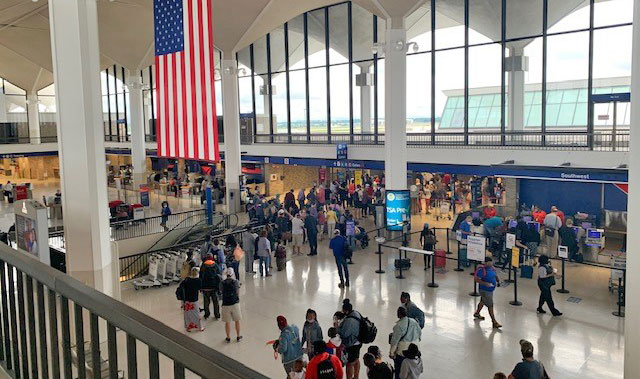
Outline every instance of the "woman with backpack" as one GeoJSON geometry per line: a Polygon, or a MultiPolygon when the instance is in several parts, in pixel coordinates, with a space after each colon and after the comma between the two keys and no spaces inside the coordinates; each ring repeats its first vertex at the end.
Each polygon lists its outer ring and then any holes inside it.
{"type": "Polygon", "coordinates": [[[178,291],[181,291],[183,305],[182,305],[184,317],[184,326],[188,333],[194,330],[204,331],[204,327],[202,327],[200,317],[199,315],[200,309],[198,301],[199,293],[202,287],[202,283],[199,277],[199,270],[197,267],[193,267],[190,272],[190,274],[180,285],[178,291]]]}
{"type": "Polygon", "coordinates": [[[314,342],[323,340],[323,334],[322,329],[317,319],[317,313],[312,309],[308,309],[306,313],[306,320],[304,324],[301,343],[303,347],[306,341],[306,352],[310,361],[316,354],[322,353],[322,351],[314,351],[314,342]]]}
{"type": "Polygon", "coordinates": [[[300,339],[299,330],[297,326],[288,324],[287,319],[283,316],[277,316],[277,325],[280,331],[280,335],[273,345],[274,350],[281,355],[282,363],[287,376],[293,369],[296,360],[301,359],[303,355],[302,345],[300,339]]]}
{"type": "Polygon", "coordinates": [[[353,307],[349,299],[343,299],[342,312],[345,316],[338,328],[338,332],[345,347],[345,351],[347,355],[347,371],[346,379],[355,379],[359,378],[360,366],[359,357],[360,359],[360,350],[362,346],[362,342],[358,340],[362,318],[361,314],[353,309],[353,307]]]}
{"type": "Polygon", "coordinates": [[[537,311],[540,315],[546,313],[543,308],[543,307],[546,302],[553,316],[562,316],[561,312],[555,308],[554,302],[552,298],[551,287],[555,285],[555,278],[556,274],[550,263],[549,257],[545,255],[541,255],[539,258],[538,281],[538,286],[541,292],[540,295],[537,311]]]}

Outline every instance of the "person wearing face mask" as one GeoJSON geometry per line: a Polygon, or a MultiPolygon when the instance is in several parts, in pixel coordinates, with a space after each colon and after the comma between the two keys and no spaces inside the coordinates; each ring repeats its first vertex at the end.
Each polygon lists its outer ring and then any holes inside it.
{"type": "Polygon", "coordinates": [[[306,341],[306,352],[310,360],[316,355],[323,352],[314,351],[314,342],[323,340],[323,336],[322,329],[317,320],[317,313],[312,309],[308,309],[306,313],[306,320],[303,327],[302,339],[301,341],[303,347],[306,341]]]}

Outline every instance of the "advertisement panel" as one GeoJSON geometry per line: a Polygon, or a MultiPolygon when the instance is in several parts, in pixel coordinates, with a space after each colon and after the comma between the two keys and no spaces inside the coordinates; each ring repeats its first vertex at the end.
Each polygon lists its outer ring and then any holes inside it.
{"type": "Polygon", "coordinates": [[[392,231],[402,231],[404,222],[410,219],[411,211],[411,205],[410,192],[407,190],[398,191],[386,190],[386,229],[392,231]]]}
{"type": "Polygon", "coordinates": [[[467,258],[473,261],[484,262],[485,256],[486,244],[486,240],[484,236],[475,236],[471,235],[467,237],[467,258]]]}
{"type": "Polygon", "coordinates": [[[362,170],[354,170],[354,177],[355,185],[358,186],[358,185],[362,186],[363,183],[362,178],[362,174],[363,174],[362,170]]]}
{"type": "Polygon", "coordinates": [[[139,186],[140,190],[140,204],[146,207],[150,206],[149,188],[148,186],[143,184],[139,186]]]}

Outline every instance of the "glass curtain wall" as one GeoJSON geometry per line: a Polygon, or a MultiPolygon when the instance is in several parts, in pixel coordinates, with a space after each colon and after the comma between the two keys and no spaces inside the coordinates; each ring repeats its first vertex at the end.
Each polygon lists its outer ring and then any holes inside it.
{"type": "MultiPolygon", "coordinates": [[[[613,122],[614,112],[618,127],[629,129],[629,103],[589,105],[593,94],[628,92],[630,81],[632,0],[432,0],[426,2],[406,18],[407,39],[418,44],[407,53],[407,129],[410,144],[471,144],[593,147],[593,133],[607,133],[613,122]]],[[[384,140],[384,57],[380,49],[376,55],[371,45],[384,39],[385,22],[350,1],[307,12],[293,19],[247,48],[254,51],[255,67],[251,77],[255,89],[252,94],[257,118],[275,121],[272,127],[258,128],[257,134],[290,134],[284,141],[376,143],[384,140]],[[260,90],[267,82],[280,84],[266,98],[260,90]],[[276,67],[284,55],[289,61],[276,67]],[[285,128],[282,117],[291,125],[285,128]]]]}
{"type": "Polygon", "coordinates": [[[103,117],[105,137],[105,141],[118,142],[125,142],[130,140],[130,129],[128,119],[129,92],[125,85],[125,67],[114,65],[107,68],[101,72],[102,102],[103,108],[103,117]]]}
{"type": "Polygon", "coordinates": [[[30,143],[27,111],[27,104],[26,91],[4,79],[0,78],[0,144],[7,143],[30,143]]]}

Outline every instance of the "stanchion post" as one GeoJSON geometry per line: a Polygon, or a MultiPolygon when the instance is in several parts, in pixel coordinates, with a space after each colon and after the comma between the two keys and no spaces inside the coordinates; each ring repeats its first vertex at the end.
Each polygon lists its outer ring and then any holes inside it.
{"type": "Polygon", "coordinates": [[[518,297],[517,286],[517,272],[514,272],[514,300],[509,302],[510,305],[516,306],[520,306],[523,304],[518,300],[517,295],[518,297]]]}
{"type": "Polygon", "coordinates": [[[509,259],[508,280],[507,278],[505,281],[507,283],[514,283],[514,280],[512,278],[512,261],[513,260],[509,259]]]}
{"type": "Polygon", "coordinates": [[[480,295],[477,290],[477,283],[475,280],[475,273],[477,270],[477,262],[474,262],[474,269],[473,273],[474,277],[473,284],[473,292],[469,293],[469,295],[473,297],[477,297],[480,296],[480,295]]]}
{"type": "MultiPolygon", "coordinates": [[[[436,288],[440,286],[436,283],[435,282],[435,261],[433,261],[431,265],[431,281],[427,286],[431,288],[436,288]]],[[[434,255],[432,255],[434,254],[430,255],[430,258],[433,259],[434,255]]]]}
{"type": "Polygon", "coordinates": [[[446,235],[447,250],[446,254],[452,254],[452,252],[450,250],[450,238],[449,233],[450,229],[448,228],[445,229],[446,235]]]}
{"type": "Polygon", "coordinates": [[[382,269],[382,248],[381,244],[378,244],[378,252],[375,254],[378,254],[378,260],[379,265],[378,270],[375,271],[376,273],[381,274],[385,273],[385,270],[382,269]]]}
{"type": "Polygon", "coordinates": [[[457,255],[457,267],[453,270],[459,272],[463,271],[465,270],[461,268],[460,251],[460,241],[457,241],[458,252],[457,255]]]}
{"type": "Polygon", "coordinates": [[[626,271],[627,270],[623,271],[623,276],[625,279],[624,281],[623,278],[618,278],[618,301],[617,303],[618,307],[617,311],[612,312],[613,315],[619,317],[625,317],[625,312],[621,309],[624,305],[624,297],[625,293],[624,286],[626,286],[622,283],[626,281],[626,271]]]}
{"type": "Polygon", "coordinates": [[[562,269],[561,286],[561,288],[556,291],[559,293],[561,293],[565,294],[570,292],[569,290],[565,289],[565,258],[562,258],[561,261],[562,261],[561,265],[562,269]]]}

